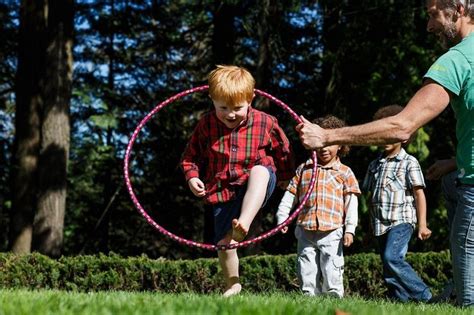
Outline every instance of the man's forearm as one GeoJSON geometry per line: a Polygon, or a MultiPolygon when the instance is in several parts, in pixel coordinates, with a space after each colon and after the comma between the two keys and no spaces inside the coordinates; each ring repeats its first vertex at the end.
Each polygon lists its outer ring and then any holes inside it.
{"type": "Polygon", "coordinates": [[[412,130],[401,124],[393,117],[388,117],[388,118],[375,121],[361,125],[336,129],[331,129],[330,132],[326,133],[326,141],[327,145],[338,144],[343,145],[347,144],[352,145],[378,145],[390,143],[403,142],[407,141],[410,137],[412,130]]]}
{"type": "Polygon", "coordinates": [[[315,149],[335,144],[344,145],[377,145],[408,141],[411,135],[419,128],[441,113],[449,103],[450,95],[443,87],[433,81],[428,81],[412,98],[402,112],[396,115],[362,125],[355,126],[336,129],[323,129],[316,125],[311,123],[303,117],[301,117],[303,122],[296,127],[304,147],[308,149],[315,149]]]}

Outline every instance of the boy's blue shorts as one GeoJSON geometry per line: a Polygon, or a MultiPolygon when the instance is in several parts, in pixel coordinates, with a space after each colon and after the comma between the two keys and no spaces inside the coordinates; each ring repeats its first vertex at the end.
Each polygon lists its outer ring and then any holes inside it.
{"type": "MultiPolygon", "coordinates": [[[[236,198],[227,202],[215,204],[213,207],[214,221],[214,228],[215,233],[214,241],[216,245],[221,239],[222,240],[232,227],[232,220],[239,217],[241,210],[241,208],[246,191],[247,185],[236,187],[236,198]]],[[[262,207],[263,207],[271,196],[275,188],[276,184],[276,176],[274,171],[269,167],[267,167],[270,177],[267,186],[267,190],[265,198],[262,207]]]]}

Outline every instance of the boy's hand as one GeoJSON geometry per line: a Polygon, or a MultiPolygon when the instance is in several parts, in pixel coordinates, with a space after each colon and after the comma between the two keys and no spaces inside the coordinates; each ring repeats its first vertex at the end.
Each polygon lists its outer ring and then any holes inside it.
{"type": "Polygon", "coordinates": [[[287,180],[285,181],[278,181],[277,186],[278,187],[283,190],[286,190],[287,186],[288,188],[289,181],[287,180]]]}
{"type": "Polygon", "coordinates": [[[343,245],[346,247],[352,246],[351,245],[353,242],[353,235],[350,233],[344,233],[343,245]]]}
{"type": "Polygon", "coordinates": [[[429,229],[425,226],[426,227],[419,227],[418,232],[418,238],[421,240],[427,240],[431,235],[431,230],[429,229]]]}
{"type": "Polygon", "coordinates": [[[282,234],[286,234],[288,230],[288,226],[286,226],[282,228],[281,231],[282,234]]]}
{"type": "Polygon", "coordinates": [[[195,177],[188,180],[188,184],[191,190],[195,196],[200,197],[204,197],[206,194],[205,185],[199,178],[195,177]]]}

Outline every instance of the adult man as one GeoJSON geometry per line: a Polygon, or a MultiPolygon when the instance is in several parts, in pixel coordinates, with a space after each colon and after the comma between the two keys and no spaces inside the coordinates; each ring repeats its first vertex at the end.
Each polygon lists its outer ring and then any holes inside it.
{"type": "Polygon", "coordinates": [[[458,172],[457,199],[450,240],[453,263],[454,284],[457,292],[457,301],[461,306],[474,305],[474,0],[427,0],[426,6],[429,17],[427,30],[437,35],[444,45],[451,48],[432,65],[426,74],[422,87],[416,92],[402,112],[397,115],[362,125],[337,129],[325,130],[303,118],[304,122],[297,126],[302,143],[306,148],[313,149],[335,144],[373,145],[407,141],[416,130],[437,116],[451,103],[456,115],[456,134],[458,141],[456,160],[439,162],[431,168],[430,173],[433,178],[441,176],[457,167],[458,172]]]}

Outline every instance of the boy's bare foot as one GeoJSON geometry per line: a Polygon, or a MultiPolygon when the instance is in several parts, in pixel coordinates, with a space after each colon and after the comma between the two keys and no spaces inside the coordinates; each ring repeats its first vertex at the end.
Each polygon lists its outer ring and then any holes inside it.
{"type": "Polygon", "coordinates": [[[248,230],[245,229],[237,219],[233,219],[232,222],[232,229],[233,227],[232,235],[232,239],[233,239],[238,242],[240,242],[244,240],[248,233],[248,230]]]}
{"type": "Polygon", "coordinates": [[[223,293],[224,298],[225,297],[228,297],[239,294],[241,292],[241,288],[242,288],[240,283],[235,283],[223,293]]]}

